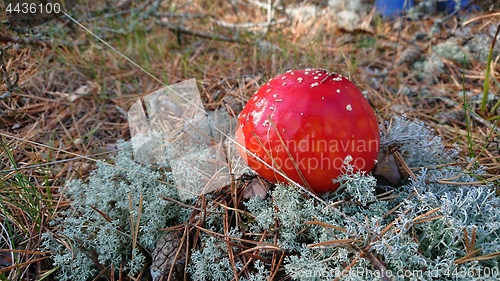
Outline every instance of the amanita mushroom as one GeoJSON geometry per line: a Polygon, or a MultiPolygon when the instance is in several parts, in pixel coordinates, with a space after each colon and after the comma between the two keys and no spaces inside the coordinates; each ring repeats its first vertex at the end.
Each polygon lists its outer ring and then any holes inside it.
{"type": "Polygon", "coordinates": [[[340,184],[333,182],[341,173],[346,163],[354,166],[355,171],[371,171],[376,162],[380,143],[378,124],[374,112],[357,87],[344,76],[321,69],[302,69],[288,71],[271,79],[257,91],[245,106],[238,118],[239,124],[236,135],[239,153],[248,165],[261,176],[271,182],[286,182],[286,178],[275,171],[279,171],[290,179],[318,193],[330,192],[336,190],[340,184]],[[272,168],[267,167],[263,162],[269,164],[272,168]]]}

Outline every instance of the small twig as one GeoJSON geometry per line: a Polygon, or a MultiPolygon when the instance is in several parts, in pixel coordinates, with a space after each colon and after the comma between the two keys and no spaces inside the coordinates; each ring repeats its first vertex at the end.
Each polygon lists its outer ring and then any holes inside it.
{"type": "Polygon", "coordinates": [[[157,12],[156,11],[155,16],[159,17],[163,17],[170,18],[170,17],[175,18],[192,19],[205,18],[207,17],[207,14],[199,13],[201,14],[191,13],[183,13],[181,14],[173,12],[157,12]]]}
{"type": "MultiPolygon", "coordinates": [[[[78,156],[70,158],[64,159],[43,163],[35,164],[24,166],[12,168],[10,169],[0,170],[0,173],[9,173],[22,170],[29,169],[41,168],[42,167],[74,161],[85,159],[86,158],[83,156],[78,156]]],[[[104,155],[118,151],[118,149],[114,149],[109,151],[98,153],[87,155],[86,157],[94,157],[104,155]]]]}
{"type": "Polygon", "coordinates": [[[201,32],[190,30],[180,26],[173,25],[168,23],[162,22],[161,24],[165,26],[170,30],[177,33],[180,33],[189,35],[202,38],[214,40],[232,42],[240,42],[240,40],[237,36],[232,38],[224,36],[217,35],[209,33],[201,32]]]}
{"type": "Polygon", "coordinates": [[[268,28],[271,26],[281,24],[286,22],[289,20],[286,18],[281,18],[283,19],[274,20],[274,19],[270,21],[253,23],[252,22],[240,23],[229,23],[222,20],[217,20],[217,24],[223,27],[234,28],[262,28],[260,27],[268,28]]]}
{"type": "Polygon", "coordinates": [[[4,35],[0,35],[0,42],[5,43],[14,43],[28,45],[42,45],[51,44],[49,41],[37,38],[24,38],[12,36],[4,35]]]}

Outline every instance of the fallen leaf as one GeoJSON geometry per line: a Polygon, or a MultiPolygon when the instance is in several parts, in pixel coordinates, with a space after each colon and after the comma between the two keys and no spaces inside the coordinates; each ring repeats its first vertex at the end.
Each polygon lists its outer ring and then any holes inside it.
{"type": "Polygon", "coordinates": [[[265,198],[270,187],[270,184],[258,177],[254,179],[246,186],[243,193],[243,197],[246,199],[249,199],[256,196],[261,198],[265,198]]]}

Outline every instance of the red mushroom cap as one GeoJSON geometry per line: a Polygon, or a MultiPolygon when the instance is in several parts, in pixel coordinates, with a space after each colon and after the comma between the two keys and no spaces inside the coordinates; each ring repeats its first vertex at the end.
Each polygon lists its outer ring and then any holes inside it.
{"type": "Polygon", "coordinates": [[[331,181],[340,175],[345,160],[354,166],[355,171],[371,171],[376,162],[380,140],[378,124],[374,111],[357,87],[344,76],[319,69],[304,69],[290,71],[272,78],[254,94],[239,115],[239,126],[236,133],[236,141],[275,169],[270,168],[238,146],[238,151],[248,165],[261,176],[271,182],[286,182],[285,178],[274,171],[280,171],[294,181],[312,189],[317,194],[336,190],[340,184],[331,181]]]}

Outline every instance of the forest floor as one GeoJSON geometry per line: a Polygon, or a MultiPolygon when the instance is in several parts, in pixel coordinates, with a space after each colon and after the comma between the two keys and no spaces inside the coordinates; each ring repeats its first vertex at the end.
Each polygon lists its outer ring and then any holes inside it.
{"type": "Polygon", "coordinates": [[[483,1],[482,11],[447,17],[443,15],[420,15],[412,19],[383,20],[368,5],[350,13],[347,7],[328,5],[321,2],[309,4],[297,1],[270,7],[256,1],[181,1],[93,1],[82,0],[70,13],[74,20],[64,17],[26,31],[14,30],[5,24],[0,25],[2,80],[0,87],[0,223],[0,279],[19,280],[32,280],[51,273],[51,256],[40,251],[41,234],[53,228],[49,222],[71,203],[61,191],[69,179],[86,179],[96,167],[96,160],[106,159],[114,154],[117,140],[130,140],[127,111],[137,100],[167,85],[195,78],[206,110],[228,107],[238,113],[252,94],[270,78],[287,70],[310,67],[329,69],[350,78],[366,95],[381,124],[395,116],[405,115],[422,121],[440,136],[447,147],[459,146],[464,170],[473,158],[485,167],[484,181],[493,183],[499,188],[500,158],[500,93],[500,44],[492,45],[498,38],[500,7],[492,1],[483,1]],[[4,83],[8,76],[12,87],[4,83]]]}

